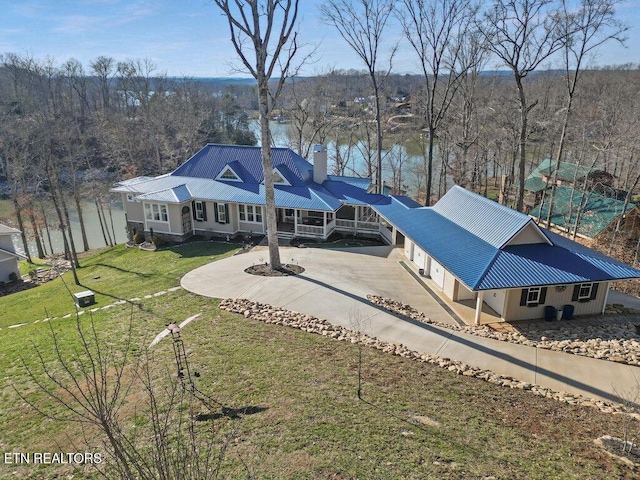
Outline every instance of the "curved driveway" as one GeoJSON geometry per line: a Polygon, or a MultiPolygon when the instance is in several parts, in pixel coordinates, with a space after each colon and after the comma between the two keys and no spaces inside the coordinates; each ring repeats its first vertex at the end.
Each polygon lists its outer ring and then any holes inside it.
{"type": "Polygon", "coordinates": [[[292,277],[262,277],[244,273],[245,267],[268,261],[268,251],[260,248],[206,265],[188,273],[181,280],[182,287],[197,294],[217,298],[244,298],[312,315],[349,328],[361,330],[384,341],[403,344],[413,350],[462,361],[493,372],[550,388],[556,391],[566,391],[594,398],[617,400],[615,392],[628,392],[637,387],[640,376],[640,368],[611,362],[503,342],[460,333],[400,318],[367,302],[366,295],[371,294],[392,298],[411,305],[435,321],[455,323],[449,315],[400,263],[403,258],[402,251],[388,247],[367,247],[345,251],[309,248],[280,248],[281,262],[298,264],[305,268],[305,273],[292,277]]]}

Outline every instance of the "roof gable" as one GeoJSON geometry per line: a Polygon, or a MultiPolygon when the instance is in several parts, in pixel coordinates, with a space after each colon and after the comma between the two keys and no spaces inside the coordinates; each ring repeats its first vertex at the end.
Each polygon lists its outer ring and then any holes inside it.
{"type": "Polygon", "coordinates": [[[6,235],[20,233],[20,232],[21,231],[3,224],[0,224],[0,235],[6,235]]]}
{"type": "MultiPolygon", "coordinates": [[[[456,224],[466,231],[497,248],[501,248],[508,244],[515,237],[530,223],[534,229],[538,228],[530,217],[456,185],[448,192],[432,207],[434,211],[456,224]]],[[[548,242],[541,231],[536,242],[548,242]]]]}

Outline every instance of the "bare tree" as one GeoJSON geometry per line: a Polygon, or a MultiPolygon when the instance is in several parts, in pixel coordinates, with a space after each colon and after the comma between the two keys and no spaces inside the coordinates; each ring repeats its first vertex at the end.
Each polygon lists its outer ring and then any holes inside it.
{"type": "Polygon", "coordinates": [[[615,18],[615,5],[620,2],[616,0],[582,0],[579,10],[574,13],[570,12],[566,0],[562,1],[563,7],[561,28],[567,39],[562,50],[565,90],[565,104],[563,120],[559,142],[555,159],[555,168],[552,175],[548,214],[546,220],[546,227],[550,226],[554,205],[558,170],[563,157],[565,142],[575,95],[585,64],[595,49],[610,40],[614,40],[622,43],[625,39],[624,34],[629,28],[615,18]]]}
{"type": "Polygon", "coordinates": [[[555,0],[496,0],[483,16],[483,21],[478,22],[478,28],[485,39],[489,51],[500,59],[512,72],[517,88],[520,113],[519,144],[518,192],[516,208],[521,211],[524,205],[524,194],[526,154],[528,131],[528,117],[531,110],[537,105],[538,100],[529,103],[523,82],[526,77],[554,54],[562,48],[567,38],[566,33],[559,28],[561,21],[561,14],[554,8],[555,0]]]}
{"type": "Polygon", "coordinates": [[[293,74],[292,62],[298,50],[297,33],[295,29],[298,12],[298,0],[255,0],[244,2],[233,0],[214,0],[215,4],[227,18],[231,36],[231,41],[242,63],[257,82],[261,131],[261,152],[265,190],[266,218],[270,265],[271,270],[281,267],[278,245],[273,166],[271,151],[271,133],[269,123],[269,117],[281,92],[286,79],[293,74]],[[269,82],[276,73],[276,69],[280,71],[274,88],[270,91],[269,82]]]}
{"type": "Polygon", "coordinates": [[[472,33],[472,21],[476,12],[471,0],[403,0],[403,8],[398,13],[406,38],[416,52],[424,82],[424,111],[428,134],[428,149],[426,171],[426,196],[425,205],[429,206],[431,198],[434,150],[437,129],[445,117],[464,76],[474,65],[463,60],[477,62],[477,56],[463,55],[465,44],[473,39],[468,38],[472,33]]]}
{"type": "Polygon", "coordinates": [[[382,41],[382,37],[394,7],[395,0],[329,0],[320,7],[323,21],[337,29],[341,36],[364,62],[372,85],[375,105],[377,170],[376,175],[376,189],[378,193],[382,193],[382,152],[381,95],[381,85],[391,70],[391,64],[396,48],[394,46],[389,57],[389,68],[381,72],[378,66],[378,59],[382,41]]]}
{"type": "MultiPolygon", "coordinates": [[[[179,372],[177,376],[165,374],[166,364],[155,357],[149,349],[140,350],[133,340],[133,315],[131,315],[122,345],[117,345],[100,333],[92,317],[83,323],[76,314],[77,348],[69,349],[51,325],[53,359],[47,358],[49,354],[34,346],[36,361],[31,363],[23,357],[22,362],[29,378],[44,397],[36,398],[14,384],[14,389],[23,400],[45,418],[82,426],[85,445],[75,447],[80,451],[90,451],[96,441],[101,444],[109,458],[92,464],[102,478],[129,480],[176,479],[211,480],[217,478],[232,434],[223,437],[213,421],[229,413],[213,413],[220,405],[196,389],[186,387],[179,372]],[[147,419],[146,426],[132,425],[123,407],[139,402],[134,413],[147,419]]],[[[226,409],[232,413],[242,413],[243,409],[226,409]]]]}

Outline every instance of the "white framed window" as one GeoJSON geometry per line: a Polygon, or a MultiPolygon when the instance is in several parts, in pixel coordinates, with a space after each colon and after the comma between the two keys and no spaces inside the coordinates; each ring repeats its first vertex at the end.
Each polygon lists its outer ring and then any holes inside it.
{"type": "Polygon", "coordinates": [[[258,223],[262,223],[262,206],[246,205],[242,205],[242,203],[239,207],[239,217],[240,221],[247,222],[258,223]]]}
{"type": "Polygon", "coordinates": [[[242,181],[236,173],[228,166],[227,165],[219,175],[218,174],[217,180],[237,181],[238,182],[242,181]]]}
{"type": "Polygon", "coordinates": [[[538,305],[540,302],[541,291],[541,287],[532,287],[527,290],[526,306],[532,305],[538,305]]]}
{"type": "Polygon", "coordinates": [[[593,283],[584,283],[579,285],[578,296],[577,300],[579,301],[583,300],[587,300],[591,299],[593,287],[593,283]]]}
{"type": "Polygon", "coordinates": [[[217,218],[218,223],[227,223],[226,212],[226,204],[221,203],[217,203],[217,218]]]}
{"type": "Polygon", "coordinates": [[[160,204],[144,203],[144,208],[145,216],[146,220],[164,222],[168,222],[168,213],[166,204],[160,204]]]}
{"type": "Polygon", "coordinates": [[[204,221],[205,219],[204,206],[204,202],[200,201],[195,201],[195,219],[200,221],[204,221]]]}

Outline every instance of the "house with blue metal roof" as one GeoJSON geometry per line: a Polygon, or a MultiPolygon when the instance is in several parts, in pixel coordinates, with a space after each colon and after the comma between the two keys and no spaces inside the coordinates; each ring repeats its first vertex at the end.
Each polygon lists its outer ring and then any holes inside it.
{"type": "MultiPolygon", "coordinates": [[[[140,177],[119,182],[112,191],[121,194],[127,217],[127,230],[163,236],[175,241],[182,241],[192,235],[232,237],[239,234],[265,234],[266,230],[264,180],[260,147],[208,144],[175,170],[157,177],[140,177]]],[[[371,204],[387,200],[386,196],[369,193],[370,179],[331,175],[327,174],[327,151],[319,145],[315,150],[313,165],[287,148],[272,148],[273,172],[279,236],[327,239],[334,231],[377,236],[389,236],[389,229],[380,224],[378,216],[371,208],[371,204]]]]}
{"type": "Polygon", "coordinates": [[[640,278],[640,271],[538,226],[532,218],[458,186],[455,186],[432,207],[417,207],[399,202],[379,202],[372,206],[385,222],[392,226],[392,238],[396,244],[404,244],[404,254],[420,273],[431,278],[432,284],[453,302],[475,302],[475,323],[481,323],[483,307],[487,306],[505,321],[544,318],[556,309],[562,309],[564,316],[596,314],[603,313],[611,281],[640,278]]]}

